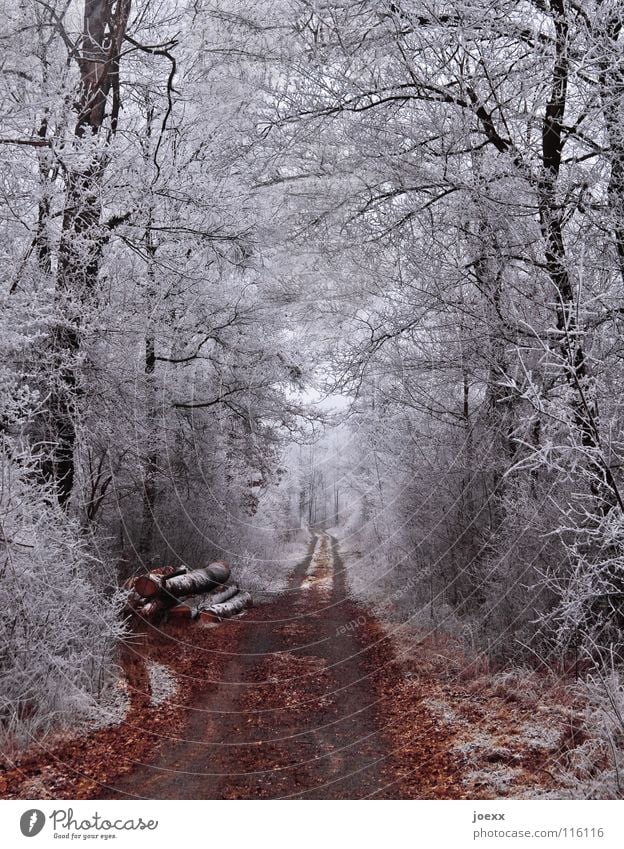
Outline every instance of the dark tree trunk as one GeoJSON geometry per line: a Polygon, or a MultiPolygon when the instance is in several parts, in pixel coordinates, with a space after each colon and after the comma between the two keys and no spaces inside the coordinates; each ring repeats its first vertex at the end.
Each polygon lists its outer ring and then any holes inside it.
{"type": "MultiPolygon", "coordinates": [[[[78,371],[77,358],[81,345],[81,323],[82,313],[97,285],[103,239],[101,220],[100,189],[106,165],[105,155],[101,152],[93,155],[87,164],[70,168],[67,172],[65,205],[59,250],[56,289],[59,319],[51,335],[53,377],[48,408],[47,435],[50,452],[45,468],[48,477],[55,483],[59,502],[65,506],[71,496],[74,480],[74,453],[76,437],[76,403],[78,392],[78,371]]],[[[131,0],[85,0],[84,22],[78,61],[81,77],[77,108],[75,135],[78,140],[100,135],[104,130],[107,104],[110,98],[110,121],[107,142],[115,131],[119,106],[119,57],[129,16],[131,0]]]]}
{"type": "Polygon", "coordinates": [[[564,127],[569,68],[568,49],[568,25],[565,0],[550,0],[555,30],[555,59],[553,69],[551,91],[542,126],[542,176],[539,186],[539,210],[541,227],[545,242],[545,266],[555,292],[559,351],[563,361],[566,379],[574,390],[575,398],[573,413],[581,438],[581,443],[589,455],[589,469],[592,473],[591,492],[600,502],[600,511],[606,513],[616,503],[624,510],[616,483],[602,452],[598,427],[598,409],[591,389],[587,362],[582,340],[582,330],[578,324],[573,286],[570,278],[563,232],[563,212],[557,198],[558,182],[565,140],[564,127]]]}
{"type": "Polygon", "coordinates": [[[604,29],[606,43],[600,53],[603,57],[602,70],[600,76],[600,89],[609,147],[608,157],[611,170],[608,190],[612,221],[612,228],[617,251],[621,281],[624,283],[624,137],[622,131],[622,126],[624,119],[624,108],[622,104],[622,92],[624,88],[624,60],[622,56],[620,37],[623,29],[623,14],[617,7],[614,15],[607,20],[604,29]]]}
{"type": "MultiPolygon", "coordinates": [[[[147,432],[146,436],[148,451],[142,459],[143,471],[143,489],[141,530],[138,549],[139,555],[144,562],[149,562],[152,555],[152,547],[154,532],[157,491],[158,457],[156,449],[158,430],[157,424],[158,408],[155,389],[156,343],[152,318],[148,315],[147,319],[148,325],[145,337],[145,356],[144,363],[145,379],[147,432]]],[[[145,240],[148,263],[147,275],[148,279],[147,306],[148,312],[152,309],[155,293],[155,276],[154,263],[156,252],[156,247],[153,241],[150,221],[146,231],[145,240]]]]}

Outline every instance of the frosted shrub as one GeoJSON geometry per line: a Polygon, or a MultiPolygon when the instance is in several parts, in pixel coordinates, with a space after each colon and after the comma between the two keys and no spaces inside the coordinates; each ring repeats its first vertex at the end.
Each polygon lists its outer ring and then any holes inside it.
{"type": "Polygon", "coordinates": [[[102,563],[90,551],[76,524],[61,511],[52,495],[42,483],[31,457],[13,450],[12,444],[3,439],[0,448],[0,734],[4,749],[25,746],[33,736],[74,723],[93,713],[100,697],[111,683],[114,660],[114,648],[122,627],[118,614],[121,599],[102,563]]]}
{"type": "Polygon", "coordinates": [[[575,769],[578,779],[584,783],[586,798],[622,798],[624,794],[623,772],[624,768],[624,683],[621,672],[613,665],[608,674],[602,674],[599,670],[587,680],[588,704],[585,725],[589,740],[574,753],[571,766],[575,769]]]}

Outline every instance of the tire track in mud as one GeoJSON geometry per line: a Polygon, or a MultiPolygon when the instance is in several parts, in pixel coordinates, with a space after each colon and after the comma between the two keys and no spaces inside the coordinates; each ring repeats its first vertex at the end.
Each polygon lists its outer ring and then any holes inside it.
{"type": "Polygon", "coordinates": [[[368,611],[348,597],[344,571],[336,541],[323,532],[315,538],[313,551],[293,571],[286,594],[271,603],[260,606],[236,622],[228,623],[236,650],[218,686],[207,687],[193,707],[190,720],[177,736],[184,737],[164,745],[152,763],[139,765],[117,782],[108,797],[217,799],[250,798],[384,798],[386,787],[393,786],[395,799],[397,777],[393,770],[389,743],[384,733],[377,686],[371,681],[381,667],[385,677],[401,679],[387,640],[380,640],[378,627],[367,639],[368,626],[375,621],[368,611]]]}

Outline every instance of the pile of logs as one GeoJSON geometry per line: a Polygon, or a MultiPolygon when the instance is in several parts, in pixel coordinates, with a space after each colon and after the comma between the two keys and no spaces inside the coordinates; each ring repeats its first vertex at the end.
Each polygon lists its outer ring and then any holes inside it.
{"type": "Polygon", "coordinates": [[[165,567],[153,569],[148,573],[130,578],[124,585],[129,591],[127,606],[132,613],[146,620],[162,622],[171,619],[180,619],[218,621],[241,612],[252,604],[252,596],[247,592],[241,591],[238,585],[230,582],[230,568],[226,562],[217,561],[204,568],[193,570],[183,567],[165,567]],[[201,600],[194,606],[181,603],[183,599],[196,599],[201,596],[201,600]]]}

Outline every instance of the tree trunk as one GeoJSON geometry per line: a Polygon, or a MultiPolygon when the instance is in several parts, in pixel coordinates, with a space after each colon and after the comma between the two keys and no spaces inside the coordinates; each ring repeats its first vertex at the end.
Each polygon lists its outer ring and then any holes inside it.
{"type": "MultiPolygon", "coordinates": [[[[145,301],[145,313],[146,326],[144,342],[145,348],[144,358],[146,431],[145,438],[146,450],[141,460],[143,469],[142,516],[138,550],[139,556],[144,563],[149,563],[151,558],[155,523],[155,509],[157,498],[158,455],[157,448],[159,432],[158,423],[158,406],[156,394],[156,345],[154,311],[156,304],[157,291],[155,262],[157,250],[153,230],[153,201],[150,201],[144,235],[144,242],[147,266],[146,273],[147,282],[145,301]]],[[[151,104],[148,95],[146,105],[146,129],[143,147],[143,157],[146,164],[152,156],[151,145],[154,108],[151,104]]]]}
{"type": "Polygon", "coordinates": [[[565,0],[551,0],[555,33],[555,60],[553,70],[551,91],[542,125],[542,177],[538,186],[540,223],[545,243],[545,258],[546,270],[555,290],[558,339],[566,379],[574,391],[573,415],[580,434],[582,446],[589,456],[588,467],[592,475],[590,486],[592,493],[600,503],[600,512],[607,513],[616,502],[624,510],[616,482],[602,452],[598,427],[598,409],[590,386],[589,371],[582,340],[583,336],[576,315],[577,306],[567,264],[567,257],[563,233],[563,212],[557,198],[557,192],[565,138],[564,127],[569,68],[568,49],[568,25],[565,0]]]}
{"type": "MultiPolygon", "coordinates": [[[[157,496],[157,485],[158,455],[156,449],[158,434],[158,426],[157,422],[158,408],[156,397],[155,382],[156,348],[152,317],[147,315],[148,324],[145,339],[144,371],[145,371],[146,438],[148,450],[142,459],[143,477],[142,518],[138,550],[139,555],[144,563],[149,563],[152,553],[155,518],[155,508],[157,496]]],[[[148,258],[148,311],[152,308],[155,294],[154,263],[156,248],[153,242],[151,231],[148,226],[145,239],[148,258]]]]}
{"type": "Polygon", "coordinates": [[[611,170],[608,188],[609,204],[611,210],[612,226],[616,247],[621,279],[624,283],[624,137],[622,131],[623,110],[622,105],[622,92],[624,88],[624,62],[622,55],[620,38],[623,27],[623,17],[620,8],[616,7],[615,12],[606,22],[604,28],[606,44],[599,44],[600,53],[603,58],[600,78],[600,89],[605,119],[605,126],[609,144],[608,158],[611,170]]]}
{"type": "MultiPolygon", "coordinates": [[[[101,187],[106,165],[106,155],[101,151],[91,154],[87,163],[70,167],[67,172],[65,205],[59,249],[56,288],[57,307],[62,319],[58,320],[51,337],[52,353],[51,360],[54,372],[49,399],[47,424],[50,455],[43,469],[56,486],[58,501],[65,506],[71,496],[74,478],[74,463],[76,403],[78,388],[77,360],[81,345],[80,330],[83,309],[96,289],[103,242],[101,228],[101,187]]],[[[83,31],[77,60],[81,79],[77,103],[76,140],[100,136],[105,124],[106,107],[111,93],[109,141],[116,129],[119,106],[119,58],[129,16],[131,0],[85,0],[83,31]]]]}

